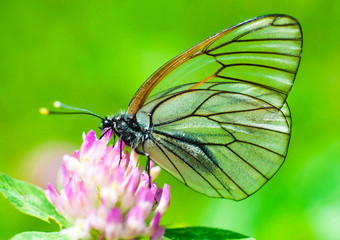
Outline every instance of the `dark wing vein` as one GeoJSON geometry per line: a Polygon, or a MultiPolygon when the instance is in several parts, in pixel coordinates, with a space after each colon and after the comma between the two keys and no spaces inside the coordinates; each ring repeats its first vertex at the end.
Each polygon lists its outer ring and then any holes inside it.
{"type": "MultiPolygon", "coordinates": [[[[254,143],[241,140],[235,140],[238,142],[249,144],[260,148],[275,154],[284,158],[285,158],[285,156],[272,150],[262,146],[254,143]]],[[[226,144],[229,145],[233,143],[228,143],[230,144],[226,144]]]]}
{"type": "Polygon", "coordinates": [[[270,109],[275,109],[277,108],[269,107],[259,107],[261,108],[246,109],[242,110],[226,111],[217,112],[217,113],[206,114],[196,115],[199,116],[205,116],[207,117],[220,115],[228,113],[237,113],[246,112],[259,110],[270,109]]]}
{"type": "MultiPolygon", "coordinates": [[[[155,131],[157,134],[176,139],[177,140],[186,143],[194,145],[200,149],[210,161],[212,163],[236,186],[245,194],[248,196],[249,194],[232,179],[219,165],[216,161],[209,156],[202,148],[202,142],[194,142],[189,140],[189,139],[171,135],[163,132],[157,131],[155,131]]],[[[229,188],[217,177],[215,177],[218,182],[232,195],[229,188]]],[[[201,163],[200,165],[206,169],[214,175],[212,170],[201,163]]],[[[161,140],[168,142],[166,144],[170,144],[175,147],[180,148],[180,146],[178,146],[164,139],[161,140]]],[[[190,154],[190,156],[194,158],[199,164],[201,162],[194,156],[190,154]]],[[[220,144],[213,144],[216,145],[222,146],[226,147],[224,145],[220,144]]],[[[187,162],[185,161],[180,158],[183,162],[187,162]]],[[[191,164],[186,163],[188,164],[192,168],[191,164]]],[[[186,151],[185,150],[181,148],[182,151],[186,151]]],[[[179,158],[178,154],[176,156],[179,158]]]]}
{"type": "Polygon", "coordinates": [[[261,54],[276,55],[292,57],[296,57],[299,58],[300,56],[295,55],[286,53],[274,52],[269,52],[271,51],[266,52],[258,51],[242,51],[236,52],[238,51],[233,51],[233,52],[215,53],[204,53],[210,56],[221,56],[228,55],[245,54],[261,54]]]}
{"type": "Polygon", "coordinates": [[[249,42],[264,41],[301,41],[301,38],[263,38],[261,39],[248,39],[242,40],[232,41],[235,42],[249,42]]]}
{"type": "MultiPolygon", "coordinates": [[[[230,125],[241,126],[249,128],[254,128],[277,133],[288,135],[291,135],[288,133],[279,131],[272,129],[265,128],[257,126],[243,124],[235,122],[221,121],[216,120],[206,116],[202,115],[201,116],[203,117],[207,117],[208,119],[221,124],[221,123],[230,125]]],[[[201,115],[194,115],[196,116],[200,116],[201,115]]]]}
{"type": "MultiPolygon", "coordinates": [[[[179,159],[187,165],[203,179],[218,193],[221,197],[223,197],[219,191],[207,180],[204,176],[189,164],[175,152],[173,151],[164,144],[163,145],[160,141],[160,144],[170,152],[176,156],[179,159]]],[[[221,183],[221,184],[228,192],[231,196],[233,195],[228,187],[224,186],[224,184],[220,182],[221,181],[217,178],[215,179],[221,183]]],[[[164,139],[161,140],[165,141],[168,144],[174,147],[178,147],[177,146],[170,142],[164,139]]],[[[202,167],[205,167],[208,171],[212,173],[210,169],[202,165],[202,167]]],[[[197,160],[196,157],[195,160],[197,160]]],[[[191,156],[193,157],[192,154],[191,156]]]]}
{"type": "Polygon", "coordinates": [[[166,157],[169,162],[170,162],[177,172],[181,177],[181,178],[183,181],[183,183],[187,185],[186,181],[182,174],[177,167],[169,157],[159,145],[155,140],[155,139],[151,137],[150,139],[157,147],[166,157]]]}
{"type": "MultiPolygon", "coordinates": [[[[199,148],[209,159],[229,180],[231,180],[233,184],[239,188],[242,192],[248,196],[250,195],[234,180],[228,173],[227,173],[223,170],[219,164],[214,161],[211,155],[211,154],[208,153],[202,146],[198,146],[199,148]]],[[[221,184],[223,185],[222,182],[221,184]]],[[[224,147],[226,147],[225,145],[224,147]]],[[[242,158],[241,160],[243,160],[242,158]]]]}
{"type": "Polygon", "coordinates": [[[261,171],[247,161],[233,150],[227,145],[226,146],[228,149],[230,151],[240,159],[243,161],[256,171],[263,177],[267,180],[269,180],[261,171]]]}
{"type": "Polygon", "coordinates": [[[246,83],[252,85],[259,86],[269,90],[274,91],[278,93],[285,94],[286,96],[285,92],[275,88],[271,87],[258,83],[257,83],[250,81],[242,79],[236,78],[228,77],[217,75],[215,76],[222,79],[234,80],[235,81],[246,83]]]}
{"type": "Polygon", "coordinates": [[[288,73],[295,74],[295,72],[288,70],[280,68],[278,68],[266,65],[256,64],[239,63],[237,64],[233,64],[223,65],[223,69],[230,67],[237,66],[250,66],[266,68],[275,70],[284,72],[288,73]]]}

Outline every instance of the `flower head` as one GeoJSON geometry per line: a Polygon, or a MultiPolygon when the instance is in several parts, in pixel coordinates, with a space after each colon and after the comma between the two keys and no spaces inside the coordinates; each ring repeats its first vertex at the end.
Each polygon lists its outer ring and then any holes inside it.
{"type": "Polygon", "coordinates": [[[151,237],[152,240],[161,239],[164,233],[164,227],[159,226],[160,219],[169,206],[170,198],[170,187],[165,184],[162,190],[153,182],[161,170],[151,162],[150,166],[151,184],[149,184],[149,175],[138,166],[138,156],[133,150],[131,154],[122,152],[125,144],[120,145],[119,140],[115,146],[107,146],[112,134],[111,130],[101,139],[97,139],[94,131],[90,131],[87,135],[83,135],[84,141],[79,151],[75,151],[72,156],[65,156],[61,169],[60,180],[61,186],[59,192],[50,184],[45,192],[47,198],[53,204],[57,211],[72,223],[72,227],[62,230],[67,235],[74,239],[92,239],[95,232],[100,239],[112,240],[125,239],[133,239],[137,237],[151,237]]]}

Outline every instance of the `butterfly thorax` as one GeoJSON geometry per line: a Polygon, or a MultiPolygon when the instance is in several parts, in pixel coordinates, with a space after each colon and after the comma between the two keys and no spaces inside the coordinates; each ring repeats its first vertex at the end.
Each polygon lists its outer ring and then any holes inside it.
{"type": "Polygon", "coordinates": [[[135,117],[127,114],[125,113],[118,113],[117,115],[113,117],[109,117],[105,118],[102,124],[103,128],[107,127],[111,128],[116,135],[120,138],[129,146],[134,149],[136,148],[143,142],[148,138],[148,131],[141,126],[137,121],[135,117]]]}

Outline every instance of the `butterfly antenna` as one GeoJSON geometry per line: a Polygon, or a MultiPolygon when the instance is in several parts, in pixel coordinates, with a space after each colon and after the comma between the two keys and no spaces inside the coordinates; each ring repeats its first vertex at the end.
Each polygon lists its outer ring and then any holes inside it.
{"type": "Polygon", "coordinates": [[[49,110],[46,108],[40,108],[39,110],[40,114],[44,115],[59,114],[82,114],[94,116],[101,119],[101,120],[105,120],[103,118],[91,111],[84,109],[73,107],[62,103],[58,101],[55,101],[53,105],[54,105],[54,107],[58,109],[63,109],[70,110],[72,111],[53,111],[49,110]]]}

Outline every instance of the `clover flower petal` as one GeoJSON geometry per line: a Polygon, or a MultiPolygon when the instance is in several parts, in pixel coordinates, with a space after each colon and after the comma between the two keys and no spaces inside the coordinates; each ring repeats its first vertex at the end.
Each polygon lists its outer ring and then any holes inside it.
{"type": "MultiPolygon", "coordinates": [[[[149,237],[154,240],[161,239],[164,234],[164,228],[159,225],[161,217],[168,208],[170,201],[170,188],[166,183],[162,189],[157,187],[156,183],[149,184],[149,175],[138,166],[138,155],[133,150],[131,153],[123,152],[124,143],[117,142],[115,146],[107,145],[113,133],[110,129],[103,138],[98,139],[93,130],[83,135],[83,143],[79,151],[75,151],[72,156],[65,156],[61,168],[59,193],[50,183],[45,193],[47,198],[60,214],[69,220],[73,225],[69,228],[62,230],[63,234],[67,235],[72,239],[91,239],[94,231],[101,238],[108,240],[131,239],[139,237],[149,237]]],[[[155,181],[161,169],[151,161],[150,168],[151,181],[155,181]]]]}

